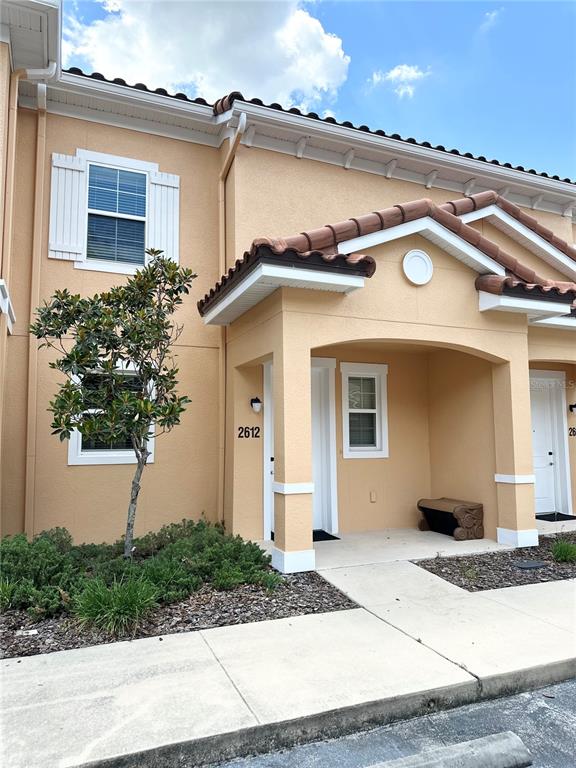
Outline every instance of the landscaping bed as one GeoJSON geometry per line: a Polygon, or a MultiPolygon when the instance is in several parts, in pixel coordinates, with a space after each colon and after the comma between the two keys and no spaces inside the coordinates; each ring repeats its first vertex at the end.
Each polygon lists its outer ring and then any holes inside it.
{"type": "Polygon", "coordinates": [[[415,564],[453,584],[472,592],[536,583],[576,578],[576,560],[568,561],[560,561],[555,558],[561,555],[560,550],[567,547],[558,547],[558,542],[566,542],[576,548],[576,532],[555,535],[541,536],[539,546],[455,557],[437,557],[433,559],[415,561],[415,564]],[[544,563],[543,567],[532,569],[519,568],[519,564],[528,561],[540,561],[544,563]]]}
{"type": "Polygon", "coordinates": [[[122,558],[123,541],[99,545],[74,545],[68,533],[61,528],[43,533],[30,542],[23,536],[7,537],[1,541],[2,573],[0,580],[0,657],[25,656],[98,644],[306,614],[348,609],[357,605],[315,572],[283,576],[272,570],[269,556],[255,544],[227,534],[222,528],[203,522],[182,521],[135,540],[134,558],[122,558]]]}
{"type": "Polygon", "coordinates": [[[36,620],[23,611],[8,611],[0,616],[0,644],[3,658],[32,655],[124,640],[206,629],[214,627],[356,608],[356,604],[315,572],[282,576],[278,586],[271,590],[255,585],[244,585],[224,592],[205,585],[185,599],[153,610],[134,632],[127,632],[112,636],[102,631],[87,627],[80,630],[76,621],[65,614],[46,619],[36,620]],[[17,636],[16,631],[35,629],[38,634],[27,636],[17,636]]]}

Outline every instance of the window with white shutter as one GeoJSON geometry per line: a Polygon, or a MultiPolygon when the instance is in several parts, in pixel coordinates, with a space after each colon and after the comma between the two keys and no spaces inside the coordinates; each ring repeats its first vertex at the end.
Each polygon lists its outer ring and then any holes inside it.
{"type": "Polygon", "coordinates": [[[179,261],[179,176],[160,172],[158,164],[79,149],[74,156],[54,154],[52,158],[52,176],[49,257],[74,261],[76,268],[128,274],[132,274],[146,262],[145,250],[149,248],[159,249],[175,261],[179,261]]]}

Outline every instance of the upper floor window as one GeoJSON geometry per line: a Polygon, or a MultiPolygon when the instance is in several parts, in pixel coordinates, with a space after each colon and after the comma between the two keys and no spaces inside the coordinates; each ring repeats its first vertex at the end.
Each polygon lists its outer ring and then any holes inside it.
{"type": "Polygon", "coordinates": [[[342,377],[343,458],[383,458],[388,456],[387,382],[387,366],[382,364],[341,363],[342,377]]]}
{"type": "Polygon", "coordinates": [[[49,258],[73,261],[76,268],[127,274],[132,274],[146,263],[146,248],[159,249],[175,261],[179,262],[179,176],[160,171],[157,163],[96,152],[79,148],[74,155],[52,154],[49,244],[49,258]]]}
{"type": "Polygon", "coordinates": [[[142,266],[145,262],[145,236],[147,201],[147,174],[93,164],[89,164],[87,245],[87,258],[142,266]]]}

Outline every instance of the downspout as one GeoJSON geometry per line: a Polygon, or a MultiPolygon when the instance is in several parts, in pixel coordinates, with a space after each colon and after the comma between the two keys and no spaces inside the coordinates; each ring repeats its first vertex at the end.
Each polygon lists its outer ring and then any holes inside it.
{"type": "MultiPolygon", "coordinates": [[[[224,523],[225,454],[226,448],[226,418],[227,396],[226,378],[227,372],[227,331],[226,326],[221,326],[220,331],[221,336],[219,350],[219,425],[218,429],[219,439],[218,484],[218,519],[224,523]]],[[[226,239],[226,181],[242,137],[245,131],[247,119],[245,113],[241,113],[238,124],[219,174],[218,186],[219,248],[219,275],[223,277],[227,268],[226,239]]]]}
{"type": "MultiPolygon", "coordinates": [[[[18,90],[20,80],[40,80],[53,78],[57,70],[56,62],[51,62],[47,69],[19,69],[12,72],[10,78],[6,174],[4,192],[4,219],[0,253],[0,277],[4,279],[9,289],[11,272],[14,208],[14,195],[18,110],[18,90]]],[[[2,320],[0,324],[0,490],[2,485],[1,481],[2,469],[2,433],[7,354],[7,331],[2,320]]],[[[0,511],[2,505],[0,492],[0,511]]]]}
{"type": "MultiPolygon", "coordinates": [[[[31,275],[29,306],[29,323],[33,322],[36,309],[40,302],[40,278],[42,258],[45,171],[46,129],[46,85],[40,82],[37,86],[37,121],[33,231],[31,275]]],[[[24,526],[26,535],[31,538],[34,534],[34,510],[36,463],[37,392],[38,380],[38,342],[32,334],[28,332],[27,419],[26,439],[25,502],[24,526]]]]}

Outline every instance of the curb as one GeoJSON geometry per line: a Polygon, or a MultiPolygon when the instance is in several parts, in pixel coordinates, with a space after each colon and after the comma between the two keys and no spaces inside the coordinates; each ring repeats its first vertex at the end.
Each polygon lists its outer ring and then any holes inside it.
{"type": "Polygon", "coordinates": [[[576,678],[576,658],[500,674],[440,688],[358,704],[280,722],[269,723],[185,741],[163,745],[150,749],[77,764],[73,768],[189,768],[200,768],[233,759],[290,748],[300,744],[326,739],[342,737],[361,730],[367,730],[395,722],[487,700],[516,694],[576,678]]]}

